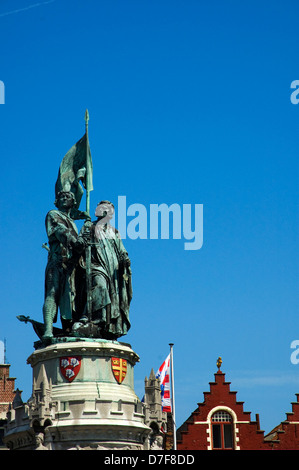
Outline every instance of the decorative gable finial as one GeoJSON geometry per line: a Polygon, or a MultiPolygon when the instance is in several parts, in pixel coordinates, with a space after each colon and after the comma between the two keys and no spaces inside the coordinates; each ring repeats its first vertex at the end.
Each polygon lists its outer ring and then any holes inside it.
{"type": "Polygon", "coordinates": [[[218,357],[216,364],[218,368],[219,372],[220,370],[220,369],[222,362],[222,358],[220,357],[218,357]]]}

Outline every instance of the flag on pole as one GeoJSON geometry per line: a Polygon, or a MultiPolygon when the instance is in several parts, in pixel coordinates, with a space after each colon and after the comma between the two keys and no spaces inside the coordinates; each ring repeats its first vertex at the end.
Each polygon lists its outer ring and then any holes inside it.
{"type": "Polygon", "coordinates": [[[155,377],[160,379],[161,389],[162,411],[168,412],[172,411],[171,407],[170,388],[170,353],[158,370],[155,377]]]}
{"type": "Polygon", "coordinates": [[[65,154],[60,166],[58,176],[55,187],[55,192],[56,198],[59,191],[71,191],[75,197],[78,210],[83,194],[83,190],[79,182],[81,181],[85,190],[87,179],[89,179],[89,191],[93,190],[92,179],[92,162],[87,133],[65,154]]]}

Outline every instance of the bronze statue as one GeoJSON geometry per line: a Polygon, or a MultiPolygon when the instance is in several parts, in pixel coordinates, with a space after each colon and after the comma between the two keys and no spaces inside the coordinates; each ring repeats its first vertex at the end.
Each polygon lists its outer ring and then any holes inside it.
{"type": "Polygon", "coordinates": [[[129,310],[132,297],[132,290],[130,260],[117,230],[109,224],[115,209],[110,201],[103,201],[98,204],[96,211],[97,221],[91,222],[90,216],[90,193],[93,189],[92,174],[92,163],[88,135],[88,127],[89,115],[86,109],[85,118],[85,134],[65,155],[60,165],[55,190],[57,210],[50,210],[46,217],[46,227],[49,245],[42,244],[48,251],[48,260],[45,273],[45,298],[43,308],[44,324],[31,320],[29,316],[19,315],[18,319],[26,323],[30,322],[43,344],[49,344],[59,336],[61,341],[68,341],[68,337],[102,338],[115,340],[127,333],[130,327],[129,310]],[[83,187],[86,191],[86,212],[81,212],[79,208],[83,193],[83,187]],[[79,236],[74,219],[86,219],[79,236]],[[62,329],[52,327],[57,320],[58,309],[60,313],[62,329]]]}
{"type": "Polygon", "coordinates": [[[81,235],[86,239],[89,235],[91,248],[90,271],[91,280],[90,285],[91,307],[91,311],[89,316],[86,308],[79,322],[85,324],[91,321],[94,325],[98,325],[98,333],[101,338],[110,339],[115,339],[127,333],[130,327],[129,314],[129,309],[132,296],[132,290],[130,260],[124,246],[118,231],[109,224],[114,212],[114,207],[112,203],[108,201],[101,201],[98,205],[95,213],[98,218],[93,222],[86,222],[82,228],[81,235]]]}
{"type": "Polygon", "coordinates": [[[45,299],[43,307],[43,313],[45,329],[43,336],[44,341],[53,337],[53,324],[57,319],[57,313],[59,307],[62,325],[64,333],[69,333],[72,323],[75,307],[75,268],[78,262],[79,257],[85,245],[82,237],[78,237],[78,233],[76,225],[70,215],[75,203],[75,199],[73,193],[66,191],[59,191],[55,204],[58,210],[51,210],[46,217],[46,227],[49,243],[49,247],[48,260],[45,275],[45,299]]]}

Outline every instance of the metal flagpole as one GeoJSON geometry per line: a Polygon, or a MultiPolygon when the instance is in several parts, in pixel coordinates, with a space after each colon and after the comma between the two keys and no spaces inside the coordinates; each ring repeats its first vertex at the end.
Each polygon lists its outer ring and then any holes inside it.
{"type": "Polygon", "coordinates": [[[169,343],[170,349],[170,356],[171,376],[171,389],[172,409],[173,429],[173,450],[177,450],[176,430],[176,426],[175,409],[175,404],[174,385],[174,376],[173,357],[173,343],[169,343]]]}
{"type": "MultiPolygon", "coordinates": [[[[86,213],[90,219],[90,166],[89,149],[88,128],[89,114],[86,108],[85,117],[86,143],[86,213]]],[[[86,279],[87,301],[87,317],[90,322],[92,318],[92,309],[91,286],[91,246],[89,242],[86,248],[86,279]]]]}
{"type": "Polygon", "coordinates": [[[90,171],[89,164],[90,166],[89,151],[89,150],[88,127],[89,115],[87,108],[85,114],[85,123],[86,143],[86,211],[88,215],[89,217],[90,215],[90,171]]]}

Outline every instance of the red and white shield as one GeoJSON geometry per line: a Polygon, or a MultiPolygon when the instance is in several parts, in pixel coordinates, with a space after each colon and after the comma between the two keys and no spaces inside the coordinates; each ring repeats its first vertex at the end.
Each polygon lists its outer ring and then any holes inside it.
{"type": "Polygon", "coordinates": [[[60,358],[60,370],[63,376],[70,382],[72,382],[78,374],[79,371],[81,366],[81,356],[71,356],[69,357],[64,357],[60,358]]]}

